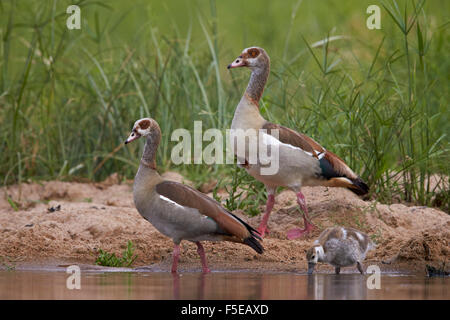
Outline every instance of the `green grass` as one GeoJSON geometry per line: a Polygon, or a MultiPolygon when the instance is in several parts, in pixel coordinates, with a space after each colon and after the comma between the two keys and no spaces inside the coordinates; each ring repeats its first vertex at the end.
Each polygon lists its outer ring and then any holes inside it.
{"type": "MultiPolygon", "coordinates": [[[[150,115],[159,122],[164,134],[157,158],[160,170],[177,170],[198,185],[212,178],[232,187],[236,172],[233,165],[203,165],[175,166],[170,162],[171,132],[178,127],[192,130],[194,120],[203,120],[203,128],[229,129],[234,110],[248,81],[249,72],[245,70],[226,71],[226,66],[246,47],[257,45],[265,48],[272,58],[271,74],[260,106],[265,118],[306,133],[343,158],[371,186],[371,197],[383,203],[401,201],[449,208],[449,109],[448,105],[449,39],[448,1],[272,1],[184,1],[180,0],[127,2],[115,0],[104,2],[78,0],[82,15],[82,30],[68,30],[65,26],[67,15],[64,11],[72,1],[5,0],[0,2],[0,174],[3,184],[46,179],[78,179],[101,180],[116,171],[121,177],[134,178],[144,142],[122,147],[135,119],[150,115]],[[367,30],[365,9],[372,3],[381,7],[381,30],[367,30]]],[[[235,209],[244,201],[243,208],[253,211],[265,198],[259,184],[249,177],[242,177],[250,190],[258,189],[247,202],[231,192],[228,206],[235,209]]]]}
{"type": "Polygon", "coordinates": [[[259,204],[265,203],[267,199],[264,184],[258,181],[253,180],[253,178],[247,174],[245,170],[236,166],[235,166],[229,174],[231,181],[229,181],[229,178],[221,179],[216,185],[213,191],[213,195],[214,199],[222,203],[228,210],[233,211],[237,209],[245,210],[247,215],[254,216],[260,213],[259,204]],[[226,198],[222,199],[218,194],[219,188],[224,188],[228,194],[226,198]]]}
{"type": "Polygon", "coordinates": [[[4,267],[7,271],[13,271],[15,270],[15,266],[14,261],[7,257],[0,256],[0,266],[4,267]]]}
{"type": "Polygon", "coordinates": [[[114,267],[130,267],[134,262],[138,256],[133,254],[135,249],[132,242],[128,240],[127,247],[124,251],[122,257],[118,257],[113,253],[109,253],[99,248],[99,252],[95,262],[95,264],[103,266],[114,267]]]}

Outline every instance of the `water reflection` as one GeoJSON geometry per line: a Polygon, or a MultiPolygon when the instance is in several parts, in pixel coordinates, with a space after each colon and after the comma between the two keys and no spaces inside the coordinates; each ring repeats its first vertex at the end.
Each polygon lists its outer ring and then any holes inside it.
{"type": "Polygon", "coordinates": [[[314,274],[309,276],[308,277],[308,296],[312,299],[320,300],[327,299],[341,299],[345,300],[360,299],[364,300],[367,299],[367,294],[366,277],[359,274],[351,274],[347,275],[343,274],[338,275],[332,274],[314,274]]]}
{"type": "Polygon", "coordinates": [[[359,274],[315,274],[311,275],[286,273],[280,274],[240,272],[227,273],[215,272],[210,274],[192,273],[184,273],[180,275],[158,272],[82,273],[81,284],[81,290],[70,290],[66,288],[67,273],[61,272],[39,272],[15,271],[13,272],[0,272],[0,299],[228,299],[241,299],[245,300],[260,299],[397,299],[450,299],[448,291],[449,278],[437,278],[431,279],[421,275],[412,276],[382,275],[380,290],[369,290],[366,286],[367,277],[359,274]]]}

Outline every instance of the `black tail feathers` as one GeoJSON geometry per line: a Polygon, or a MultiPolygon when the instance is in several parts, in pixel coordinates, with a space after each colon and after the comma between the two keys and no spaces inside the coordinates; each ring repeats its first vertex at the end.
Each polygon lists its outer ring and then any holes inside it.
{"type": "Polygon", "coordinates": [[[351,180],[353,184],[351,187],[348,187],[349,190],[360,196],[366,195],[369,191],[369,187],[362,179],[358,177],[359,178],[353,179],[351,180]]]}
{"type": "Polygon", "coordinates": [[[257,253],[262,254],[264,251],[264,249],[257,239],[254,237],[252,236],[245,239],[244,238],[244,243],[246,244],[256,251],[257,253]]]}

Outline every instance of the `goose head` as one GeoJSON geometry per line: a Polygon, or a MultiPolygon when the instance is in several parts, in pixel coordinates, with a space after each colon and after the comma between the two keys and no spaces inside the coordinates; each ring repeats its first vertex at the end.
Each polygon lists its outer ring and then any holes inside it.
{"type": "Polygon", "coordinates": [[[314,270],[316,264],[324,259],[324,251],[322,246],[320,245],[315,245],[306,251],[306,256],[308,263],[308,274],[312,274],[314,270]]]}
{"type": "Polygon", "coordinates": [[[133,126],[132,130],[128,138],[126,139],[125,144],[127,144],[142,137],[145,137],[151,135],[156,132],[160,132],[159,126],[157,122],[153,119],[149,118],[143,118],[141,119],[136,121],[133,126]]]}
{"type": "Polygon", "coordinates": [[[229,69],[241,67],[248,67],[253,71],[267,68],[270,63],[270,59],[265,50],[259,47],[251,47],[243,50],[241,54],[230,64],[226,67],[229,69]]]}

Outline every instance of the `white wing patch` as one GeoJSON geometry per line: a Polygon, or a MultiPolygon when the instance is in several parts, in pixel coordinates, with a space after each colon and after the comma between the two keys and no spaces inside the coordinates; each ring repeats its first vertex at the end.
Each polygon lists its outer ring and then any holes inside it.
{"type": "Polygon", "coordinates": [[[346,239],[347,237],[347,230],[345,228],[341,228],[343,234],[342,239],[346,239]]]}
{"type": "Polygon", "coordinates": [[[316,255],[317,255],[321,258],[323,258],[325,256],[323,247],[321,246],[317,246],[316,245],[315,250],[316,255]]]}
{"type": "Polygon", "coordinates": [[[364,237],[358,232],[355,232],[357,236],[360,241],[364,241],[364,237]]]}
{"type": "Polygon", "coordinates": [[[161,195],[159,196],[161,200],[168,202],[181,208],[185,208],[183,206],[173,201],[168,198],[161,195]]]}
{"type": "MultiPolygon", "coordinates": [[[[299,147],[296,147],[290,144],[287,144],[280,141],[271,135],[264,133],[263,134],[263,143],[267,145],[275,145],[282,146],[294,149],[294,150],[298,150],[302,151],[308,155],[312,157],[313,157],[313,154],[304,150],[299,147]]],[[[314,150],[317,155],[319,160],[323,158],[325,155],[326,151],[324,148],[324,152],[320,152],[316,150],[314,150]]]]}
{"type": "Polygon", "coordinates": [[[298,147],[293,146],[289,144],[283,143],[271,135],[265,133],[264,132],[262,136],[263,140],[263,143],[267,145],[274,145],[283,146],[297,150],[298,150],[302,151],[311,156],[312,156],[312,154],[308,152],[307,152],[302,149],[298,147]]]}

